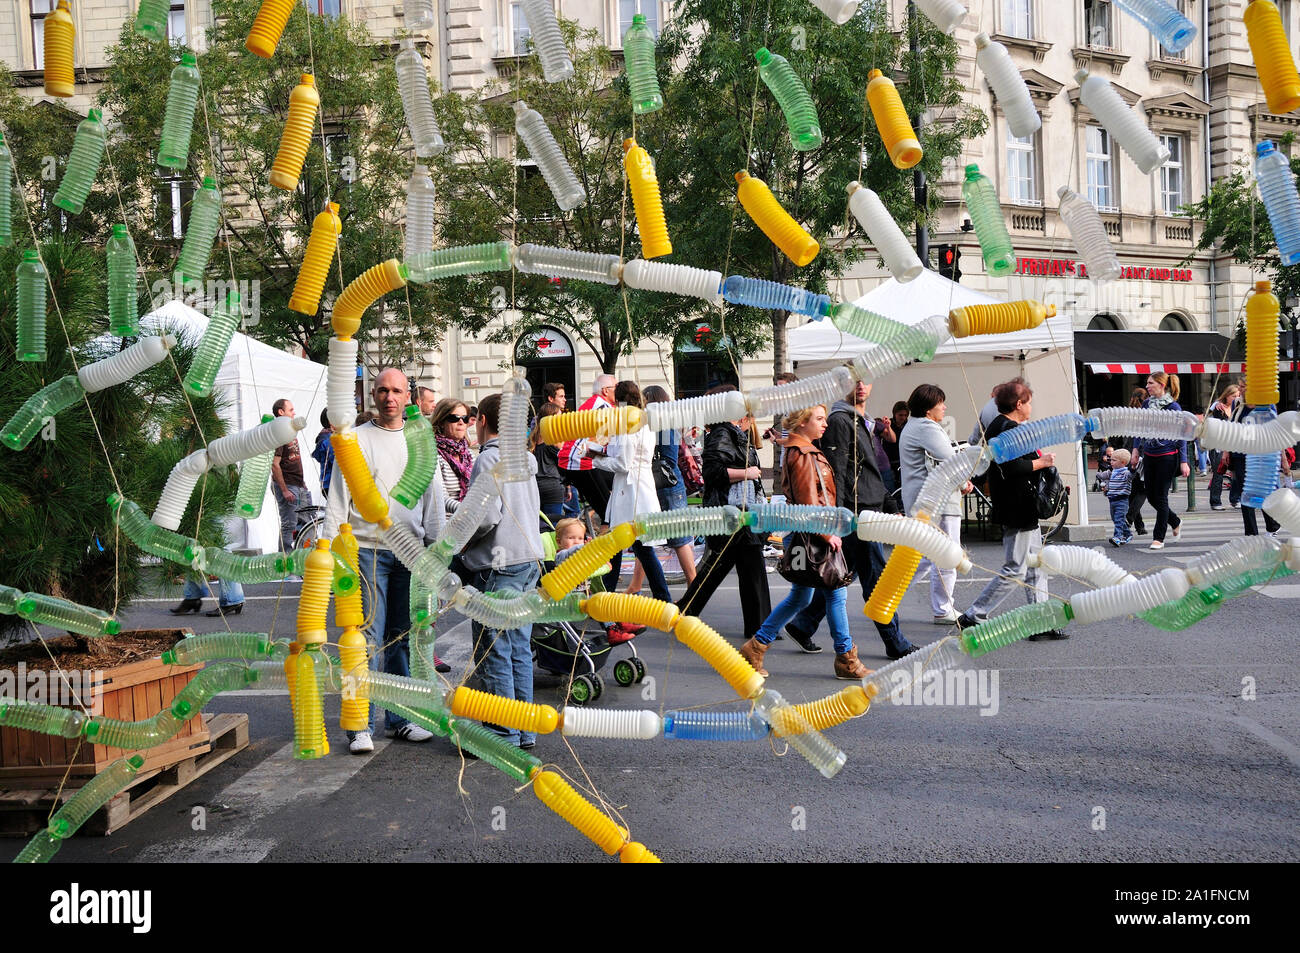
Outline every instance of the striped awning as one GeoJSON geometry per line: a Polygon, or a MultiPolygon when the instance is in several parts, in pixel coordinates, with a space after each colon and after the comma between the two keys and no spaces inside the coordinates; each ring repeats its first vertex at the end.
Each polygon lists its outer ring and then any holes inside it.
{"type": "MultiPolygon", "coordinates": [[[[1088,363],[1087,368],[1094,373],[1103,373],[1143,375],[1158,372],[1187,375],[1196,374],[1231,374],[1242,373],[1245,368],[1245,362],[1202,363],[1196,362],[1170,363],[1088,363]]],[[[1279,372],[1285,372],[1295,369],[1297,362],[1278,361],[1279,372]]]]}

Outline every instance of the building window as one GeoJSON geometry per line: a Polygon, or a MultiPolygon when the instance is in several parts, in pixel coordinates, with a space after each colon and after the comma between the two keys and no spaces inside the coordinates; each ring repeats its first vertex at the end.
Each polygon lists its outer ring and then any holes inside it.
{"type": "Polygon", "coordinates": [[[510,3],[510,27],[512,42],[512,55],[522,55],[526,54],[531,32],[521,3],[510,3]]]}
{"type": "Polygon", "coordinates": [[[1107,49],[1114,49],[1112,22],[1112,6],[1109,0],[1084,0],[1084,22],[1087,40],[1086,45],[1092,48],[1107,49]]]}
{"type": "Polygon", "coordinates": [[[1279,12],[1286,37],[1289,44],[1291,36],[1291,0],[1274,0],[1279,12]]]}
{"type": "Polygon", "coordinates": [[[1118,320],[1114,315],[1107,313],[1098,313],[1091,318],[1086,330],[1118,331],[1122,329],[1118,320]]]}
{"type": "Polygon", "coordinates": [[[184,45],[187,41],[185,2],[173,0],[170,7],[167,25],[168,37],[169,41],[174,44],[184,45]]]}
{"type": "Polygon", "coordinates": [[[1177,332],[1190,330],[1187,319],[1179,313],[1167,313],[1161,320],[1158,327],[1159,331],[1173,331],[1177,332]]]}
{"type": "Polygon", "coordinates": [[[658,0],[619,0],[619,25],[618,44],[621,46],[623,36],[632,25],[633,17],[637,12],[645,16],[647,26],[653,34],[658,35],[658,0]]]}
{"type": "Polygon", "coordinates": [[[320,16],[338,17],[340,14],[340,4],[341,0],[303,0],[304,4],[310,12],[313,12],[320,16]]]}
{"type": "Polygon", "coordinates": [[[1008,186],[1009,201],[1018,204],[1040,205],[1040,199],[1038,194],[1035,146],[1036,133],[1026,137],[1017,137],[1009,133],[1007,140],[1008,186]]]}
{"type": "Polygon", "coordinates": [[[1184,161],[1183,137],[1176,135],[1163,135],[1159,138],[1163,146],[1169,150],[1170,157],[1161,170],[1161,207],[1166,214],[1175,215],[1184,202],[1183,193],[1184,161]]]}
{"type": "Polygon", "coordinates": [[[34,63],[34,69],[44,69],[43,33],[44,17],[55,9],[57,5],[56,0],[31,0],[31,29],[33,41],[34,63]]]}
{"type": "Polygon", "coordinates": [[[1003,32],[1011,36],[1025,38],[1032,38],[1032,0],[1003,0],[1003,13],[1002,22],[1003,32]]]}
{"type": "Polygon", "coordinates": [[[1100,210],[1109,211],[1117,211],[1112,164],[1112,146],[1109,134],[1099,126],[1087,126],[1086,131],[1086,150],[1088,193],[1089,200],[1100,210]]]}
{"type": "Polygon", "coordinates": [[[182,241],[188,222],[191,202],[195,191],[193,183],[187,176],[172,174],[160,178],[156,193],[156,201],[158,212],[158,226],[155,238],[165,241],[169,240],[182,241]]]}
{"type": "MultiPolygon", "coordinates": [[[[1188,57],[1187,48],[1177,53],[1170,52],[1161,46],[1159,52],[1160,58],[1174,60],[1186,61],[1188,57]]],[[[1185,0],[1172,0],[1172,4],[1177,8],[1180,13],[1186,14],[1186,4],[1185,0]]],[[[1287,22],[1287,14],[1283,13],[1283,20],[1284,26],[1287,22]]],[[[1279,3],[1279,9],[1282,9],[1282,3],[1279,3]]],[[[1283,0],[1283,2],[1289,2],[1289,0],[1283,0]]]]}

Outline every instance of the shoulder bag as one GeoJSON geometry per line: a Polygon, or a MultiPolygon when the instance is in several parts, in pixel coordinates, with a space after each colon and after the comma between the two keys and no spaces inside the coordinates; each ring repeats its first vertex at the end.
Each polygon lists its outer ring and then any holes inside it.
{"type": "MultiPolygon", "coordinates": [[[[792,584],[817,589],[837,589],[845,587],[852,581],[854,574],[848,567],[843,548],[833,549],[821,534],[795,530],[791,534],[776,567],[779,574],[792,584]]],[[[820,467],[814,459],[813,464],[824,501],[827,497],[820,467]]]]}

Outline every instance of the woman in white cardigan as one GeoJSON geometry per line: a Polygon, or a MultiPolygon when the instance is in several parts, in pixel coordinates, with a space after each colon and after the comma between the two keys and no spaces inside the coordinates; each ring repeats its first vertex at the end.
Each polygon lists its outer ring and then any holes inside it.
{"type": "MultiPolygon", "coordinates": [[[[654,482],[652,464],[657,434],[644,426],[634,434],[611,436],[606,451],[609,464],[615,475],[610,500],[606,512],[606,521],[611,527],[634,520],[638,515],[660,512],[657,492],[654,482]]],[[[633,542],[632,550],[644,570],[653,597],[665,601],[672,601],[663,570],[653,546],[661,544],[663,540],[633,542]]],[[[639,386],[631,381],[620,381],[615,388],[616,404],[645,408],[639,386]]],[[[611,593],[617,590],[622,557],[621,551],[612,558],[610,571],[604,579],[605,589],[611,593]]]]}
{"type": "MultiPolygon", "coordinates": [[[[908,516],[914,515],[915,502],[930,471],[957,453],[949,437],[940,424],[946,412],[946,395],[938,386],[923,383],[914,390],[908,400],[909,420],[899,439],[900,473],[904,509],[908,516]]],[[[941,570],[925,558],[918,570],[918,578],[928,567],[930,574],[931,601],[935,625],[956,623],[957,617],[953,602],[957,570],[941,570]]],[[[972,491],[971,483],[967,483],[944,503],[940,514],[933,517],[932,524],[956,542],[960,542],[961,516],[961,495],[972,491]]]]}

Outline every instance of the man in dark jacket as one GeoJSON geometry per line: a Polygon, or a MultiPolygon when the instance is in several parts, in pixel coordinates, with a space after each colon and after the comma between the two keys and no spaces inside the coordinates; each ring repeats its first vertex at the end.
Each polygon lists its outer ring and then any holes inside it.
{"type": "MultiPolygon", "coordinates": [[[[958,620],[958,625],[964,629],[985,621],[990,611],[998,606],[1017,581],[1024,581],[1027,603],[1042,603],[1048,600],[1047,576],[1040,568],[1028,566],[1028,556],[1041,550],[1043,544],[1037,509],[1038,470],[1055,465],[1055,454],[1036,451],[990,467],[988,477],[991,502],[990,520],[1003,527],[1004,563],[1001,569],[958,620]]],[[[1018,378],[998,386],[993,393],[1000,415],[985,429],[985,439],[989,440],[1027,421],[1032,413],[1032,390],[1018,378]]],[[[1028,637],[1032,640],[1069,638],[1067,633],[1048,631],[1028,637]]]]}
{"type": "MultiPolygon", "coordinates": [[[[826,430],[818,444],[835,474],[837,504],[857,513],[863,510],[885,511],[887,495],[877,460],[878,447],[874,430],[875,422],[866,416],[866,402],[871,392],[871,383],[858,381],[846,401],[838,401],[832,406],[826,430]]],[[[843,551],[849,566],[859,576],[864,596],[868,599],[885,565],[885,555],[879,542],[859,540],[855,533],[844,539],[843,551]]],[[[824,598],[819,594],[785,629],[805,652],[815,653],[823,650],[811,638],[825,616],[824,598]]],[[[887,624],[875,623],[890,660],[901,658],[917,649],[901,634],[896,613],[887,624]]]]}

